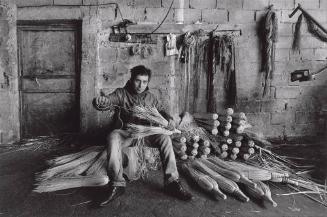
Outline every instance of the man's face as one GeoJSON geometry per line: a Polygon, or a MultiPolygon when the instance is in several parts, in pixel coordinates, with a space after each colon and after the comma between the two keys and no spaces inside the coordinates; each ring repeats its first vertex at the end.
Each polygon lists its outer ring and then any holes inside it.
{"type": "Polygon", "coordinates": [[[133,87],[136,93],[140,94],[140,93],[144,92],[148,85],[149,81],[149,76],[145,75],[139,75],[137,76],[136,76],[134,80],[132,80],[133,87]]]}

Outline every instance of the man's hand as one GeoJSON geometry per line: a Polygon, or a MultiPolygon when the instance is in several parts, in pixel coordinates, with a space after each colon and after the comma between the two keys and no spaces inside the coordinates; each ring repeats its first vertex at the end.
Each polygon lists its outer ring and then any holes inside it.
{"type": "Polygon", "coordinates": [[[107,97],[103,96],[99,96],[95,98],[95,106],[100,109],[103,108],[108,107],[109,105],[109,99],[107,97]]]}

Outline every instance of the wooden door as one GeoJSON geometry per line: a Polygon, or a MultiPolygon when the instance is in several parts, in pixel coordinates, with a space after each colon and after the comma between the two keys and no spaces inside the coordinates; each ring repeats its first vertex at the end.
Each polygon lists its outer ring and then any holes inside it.
{"type": "Polygon", "coordinates": [[[18,49],[20,80],[20,88],[21,130],[21,135],[23,138],[43,135],[50,135],[75,132],[79,131],[79,83],[80,61],[80,23],[74,22],[64,22],[58,23],[52,22],[32,23],[20,22],[18,25],[18,49]]]}

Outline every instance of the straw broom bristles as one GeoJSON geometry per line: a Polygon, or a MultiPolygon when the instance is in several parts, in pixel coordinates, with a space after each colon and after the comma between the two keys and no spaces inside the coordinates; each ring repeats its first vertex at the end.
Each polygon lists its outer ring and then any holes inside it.
{"type": "MultiPolygon", "coordinates": [[[[246,177],[252,180],[256,180],[261,181],[271,180],[272,176],[272,174],[273,172],[275,176],[277,173],[264,169],[263,169],[245,164],[238,162],[229,162],[231,166],[232,166],[235,168],[239,168],[246,177]]],[[[282,174],[281,175],[282,177],[282,174]]]]}
{"type": "Polygon", "coordinates": [[[280,178],[284,178],[289,176],[288,173],[284,172],[285,173],[277,172],[261,168],[238,162],[230,162],[230,164],[234,167],[238,167],[249,179],[259,181],[265,181],[272,180],[272,178],[276,177],[280,178]]]}
{"type": "Polygon", "coordinates": [[[264,137],[257,134],[257,133],[252,130],[248,129],[244,129],[244,133],[243,131],[245,137],[251,140],[253,140],[257,143],[259,143],[261,147],[272,147],[272,144],[264,138],[262,138],[264,137]]]}
{"type": "Polygon", "coordinates": [[[136,138],[144,137],[156,134],[171,135],[175,133],[180,133],[180,131],[176,129],[173,131],[168,130],[161,127],[146,126],[142,125],[128,124],[127,127],[127,131],[129,131],[130,132],[130,136],[136,138]]]}
{"type": "Polygon", "coordinates": [[[68,172],[69,170],[74,169],[84,163],[90,162],[94,162],[95,157],[97,156],[99,152],[97,151],[91,151],[83,156],[68,163],[51,168],[48,169],[39,175],[37,179],[41,180],[45,180],[64,172],[68,172]]]}
{"type": "Polygon", "coordinates": [[[92,146],[75,153],[66,155],[58,157],[57,157],[53,159],[48,160],[47,163],[52,166],[58,166],[64,164],[65,164],[83,156],[88,153],[94,151],[99,151],[103,149],[103,147],[101,146],[92,146]]]}
{"type": "Polygon", "coordinates": [[[188,140],[194,136],[199,136],[201,139],[206,140],[210,140],[209,135],[204,128],[198,126],[194,118],[190,113],[186,112],[185,112],[182,117],[181,121],[178,126],[177,129],[182,131],[182,135],[185,136],[188,140]]]}
{"type": "Polygon", "coordinates": [[[181,120],[177,128],[183,131],[187,130],[188,129],[196,127],[196,125],[193,117],[190,113],[186,112],[183,115],[181,120]]]}
{"type": "MultiPolygon", "coordinates": [[[[290,184],[289,180],[286,178],[289,172],[292,176],[295,175],[295,171],[292,169],[293,167],[297,168],[299,166],[281,156],[274,153],[269,150],[255,146],[260,150],[260,154],[254,159],[246,163],[250,163],[258,167],[264,168],[273,171],[279,171],[277,172],[285,178],[279,178],[283,183],[283,179],[285,180],[287,184],[290,184]]],[[[319,196],[321,197],[327,193],[325,185],[320,185],[316,183],[309,179],[305,179],[304,177],[296,176],[297,177],[290,180],[293,182],[288,186],[295,189],[298,191],[300,191],[292,186],[297,185],[305,189],[309,190],[316,191],[319,196]]],[[[326,201],[321,198],[320,199],[314,198],[306,194],[303,194],[317,202],[327,206],[326,201]]],[[[272,174],[275,176],[276,178],[276,174],[272,174]]],[[[273,179],[268,181],[274,181],[273,179]]]]}
{"type": "Polygon", "coordinates": [[[109,180],[108,176],[102,175],[98,175],[96,176],[88,176],[68,177],[63,177],[57,178],[40,183],[33,191],[38,193],[45,192],[49,192],[67,189],[73,188],[84,187],[101,186],[106,185],[109,181],[109,180]]]}
{"type": "Polygon", "coordinates": [[[141,119],[147,120],[153,123],[155,123],[163,126],[166,127],[168,126],[168,121],[163,117],[162,116],[155,107],[141,106],[135,106],[130,109],[132,115],[137,117],[141,119]]]}
{"type": "Polygon", "coordinates": [[[71,168],[71,169],[56,173],[55,175],[47,179],[43,180],[40,179],[41,177],[37,180],[40,181],[46,181],[48,180],[57,178],[62,177],[73,177],[81,175],[92,165],[93,161],[89,161],[81,164],[80,165],[75,167],[76,168],[71,168]]]}

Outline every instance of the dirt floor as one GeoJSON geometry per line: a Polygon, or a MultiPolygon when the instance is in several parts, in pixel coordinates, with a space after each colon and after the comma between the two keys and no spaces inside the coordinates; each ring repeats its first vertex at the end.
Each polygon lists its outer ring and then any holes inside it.
{"type": "MultiPolygon", "coordinates": [[[[45,217],[58,216],[62,217],[85,216],[90,217],[94,216],[119,217],[187,217],[209,217],[238,216],[245,217],[268,216],[288,217],[309,216],[314,217],[327,216],[327,207],[321,205],[302,195],[286,196],[279,196],[275,194],[291,192],[292,190],[284,185],[270,185],[272,192],[273,198],[278,204],[277,208],[272,207],[268,202],[263,203],[251,200],[250,202],[244,203],[230,196],[225,200],[214,201],[210,197],[203,193],[195,186],[182,177],[182,182],[195,196],[194,200],[190,202],[184,202],[165,194],[162,189],[162,176],[161,171],[151,171],[146,179],[132,182],[128,184],[126,193],[121,197],[106,207],[100,208],[95,207],[92,202],[101,196],[103,188],[93,188],[73,189],[50,193],[46,193],[40,194],[32,192],[35,173],[42,170],[46,167],[44,161],[52,156],[71,151],[71,147],[53,151],[45,150],[44,147],[36,146],[32,146],[24,148],[11,148],[0,146],[0,217],[15,216],[15,217],[32,216],[45,217]]],[[[325,152],[321,152],[319,146],[314,146],[316,156],[320,155],[325,156],[325,152]]],[[[297,153],[307,153],[304,146],[297,146],[297,153]]],[[[317,164],[320,170],[325,170],[326,166],[320,163],[317,164]]],[[[311,161],[315,164],[316,157],[311,157],[311,161]]]]}

